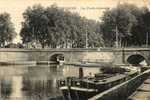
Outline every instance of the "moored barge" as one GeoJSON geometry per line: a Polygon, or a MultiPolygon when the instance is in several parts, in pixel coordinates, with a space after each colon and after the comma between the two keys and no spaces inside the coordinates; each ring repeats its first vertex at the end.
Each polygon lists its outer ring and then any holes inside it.
{"type": "MultiPolygon", "coordinates": [[[[65,79],[59,80],[58,83],[59,87],[62,92],[65,99],[66,100],[86,100],[91,97],[110,88],[121,83],[126,81],[132,78],[138,74],[138,71],[136,70],[127,70],[123,68],[105,68],[101,71],[103,71],[103,73],[94,74],[96,75],[94,77],[90,76],[87,77],[83,77],[83,74],[79,74],[79,77],[68,77],[65,79]]],[[[82,69],[80,69],[80,73],[82,73],[82,69]]]]}

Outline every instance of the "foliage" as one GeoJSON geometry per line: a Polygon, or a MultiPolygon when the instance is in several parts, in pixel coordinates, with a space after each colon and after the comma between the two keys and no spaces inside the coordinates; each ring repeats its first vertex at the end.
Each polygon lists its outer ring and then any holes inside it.
{"type": "Polygon", "coordinates": [[[145,8],[139,8],[134,5],[130,4],[122,4],[120,5],[119,5],[115,8],[112,9],[105,12],[102,21],[104,22],[101,25],[101,29],[103,33],[103,37],[105,41],[106,45],[111,46],[113,46],[116,41],[116,27],[118,28],[119,36],[118,35],[120,47],[121,46],[140,45],[144,44],[146,29],[145,28],[146,25],[144,24],[146,20],[144,22],[143,17],[143,16],[148,10],[145,8]]]}
{"type": "Polygon", "coordinates": [[[16,43],[12,43],[5,45],[5,48],[24,48],[24,46],[20,43],[14,44],[16,43]]]}
{"type": "Polygon", "coordinates": [[[6,44],[7,44],[12,41],[15,37],[16,35],[16,31],[15,33],[14,27],[11,21],[11,19],[8,13],[4,13],[0,14],[0,47],[4,47],[5,45],[6,44]]]}
{"type": "Polygon", "coordinates": [[[89,39],[88,38],[89,45],[87,46],[92,47],[98,47],[103,45],[103,40],[101,35],[98,30],[98,27],[97,22],[89,20],[86,19],[80,16],[76,13],[72,13],[66,10],[59,8],[55,5],[49,6],[51,7],[44,8],[40,5],[34,5],[33,7],[29,7],[23,14],[24,18],[24,22],[22,24],[22,28],[20,34],[24,43],[33,42],[40,43],[44,49],[45,46],[53,48],[77,48],[81,48],[85,47],[86,34],[87,32],[89,39]]]}

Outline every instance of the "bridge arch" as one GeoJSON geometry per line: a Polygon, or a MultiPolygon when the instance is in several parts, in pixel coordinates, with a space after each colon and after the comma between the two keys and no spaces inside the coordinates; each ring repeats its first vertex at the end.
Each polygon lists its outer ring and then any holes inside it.
{"type": "Polygon", "coordinates": [[[127,63],[135,65],[148,65],[148,61],[146,57],[143,55],[139,53],[134,53],[136,54],[132,54],[128,56],[126,62],[127,60],[127,63]]]}
{"type": "Polygon", "coordinates": [[[54,53],[49,56],[49,61],[52,61],[58,63],[61,61],[65,61],[65,54],[61,52],[56,52],[58,53],[54,53]]]}

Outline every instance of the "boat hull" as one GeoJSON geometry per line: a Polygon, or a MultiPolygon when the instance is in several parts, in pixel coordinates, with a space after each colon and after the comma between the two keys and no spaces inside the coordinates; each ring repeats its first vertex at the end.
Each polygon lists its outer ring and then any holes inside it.
{"type": "Polygon", "coordinates": [[[128,72],[124,74],[102,74],[101,76],[101,74],[98,76],[93,77],[95,78],[81,78],[69,77],[65,80],[62,80],[58,81],[58,83],[59,87],[62,92],[65,99],[66,100],[88,100],[88,98],[92,97],[97,94],[109,89],[130,79],[136,76],[137,74],[138,76],[138,72],[136,71],[132,71],[134,72],[128,72]]]}
{"type": "Polygon", "coordinates": [[[62,87],[61,90],[65,99],[66,100],[86,100],[91,97],[97,94],[99,92],[97,90],[91,89],[78,88],[74,87],[62,87]]]}

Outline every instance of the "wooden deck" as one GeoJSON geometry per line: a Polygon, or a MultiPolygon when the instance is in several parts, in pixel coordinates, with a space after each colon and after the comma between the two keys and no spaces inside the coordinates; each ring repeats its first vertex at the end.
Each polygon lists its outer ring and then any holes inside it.
{"type": "Polygon", "coordinates": [[[144,82],[139,88],[138,88],[136,92],[129,97],[129,100],[150,100],[150,77],[145,81],[144,82]]]}

